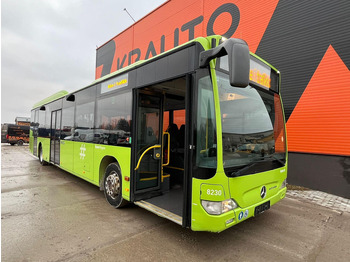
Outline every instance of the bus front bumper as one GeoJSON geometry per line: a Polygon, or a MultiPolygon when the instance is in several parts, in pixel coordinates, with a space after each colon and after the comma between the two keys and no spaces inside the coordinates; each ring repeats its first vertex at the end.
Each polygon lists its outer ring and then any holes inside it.
{"type": "Polygon", "coordinates": [[[206,212],[203,207],[198,204],[193,203],[192,210],[191,229],[194,231],[201,231],[220,232],[241,222],[251,217],[255,216],[264,212],[285,197],[286,191],[286,186],[280,190],[276,194],[272,196],[254,204],[248,207],[242,208],[238,207],[233,210],[223,214],[219,215],[211,215],[206,212]]]}

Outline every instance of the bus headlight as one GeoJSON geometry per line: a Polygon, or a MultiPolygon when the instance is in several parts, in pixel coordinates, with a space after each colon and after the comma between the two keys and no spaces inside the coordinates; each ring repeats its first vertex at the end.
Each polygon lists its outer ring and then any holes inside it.
{"type": "Polygon", "coordinates": [[[284,189],[282,188],[286,187],[287,182],[286,178],[282,183],[280,189],[284,189]]]}
{"type": "Polygon", "coordinates": [[[202,205],[208,214],[215,215],[219,215],[225,213],[234,209],[238,206],[237,205],[233,199],[229,199],[219,202],[213,201],[201,200],[202,205]]]}

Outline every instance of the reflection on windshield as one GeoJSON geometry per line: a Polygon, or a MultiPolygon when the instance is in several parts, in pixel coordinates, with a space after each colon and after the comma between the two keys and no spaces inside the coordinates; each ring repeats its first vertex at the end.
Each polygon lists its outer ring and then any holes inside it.
{"type": "Polygon", "coordinates": [[[215,109],[213,91],[211,80],[209,76],[205,76],[199,80],[198,85],[198,94],[197,117],[197,128],[196,141],[197,148],[196,161],[196,165],[203,168],[216,168],[217,161],[216,154],[216,138],[215,109]]]}
{"type": "Polygon", "coordinates": [[[222,125],[223,155],[225,168],[242,166],[263,159],[267,159],[272,160],[276,159],[285,161],[285,146],[284,131],[283,112],[278,94],[269,93],[258,90],[250,86],[243,88],[237,88],[233,87],[229,84],[228,75],[217,71],[222,125]]]}

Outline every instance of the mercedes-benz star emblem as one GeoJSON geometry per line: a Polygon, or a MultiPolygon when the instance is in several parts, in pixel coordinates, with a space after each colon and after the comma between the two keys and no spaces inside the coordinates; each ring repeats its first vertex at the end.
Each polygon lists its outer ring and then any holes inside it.
{"type": "Polygon", "coordinates": [[[264,185],[261,189],[260,195],[262,199],[265,198],[266,194],[266,188],[264,185]]]}

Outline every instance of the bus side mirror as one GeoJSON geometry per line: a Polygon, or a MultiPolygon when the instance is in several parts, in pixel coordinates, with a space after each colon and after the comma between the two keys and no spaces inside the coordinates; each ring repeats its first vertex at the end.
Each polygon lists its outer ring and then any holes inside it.
{"type": "Polygon", "coordinates": [[[250,58],[249,49],[247,44],[244,40],[231,38],[226,40],[221,44],[214,48],[200,53],[199,62],[200,67],[203,68],[209,65],[209,63],[212,59],[228,55],[229,71],[229,78],[231,86],[241,87],[245,87],[249,84],[250,62],[250,58]]]}

